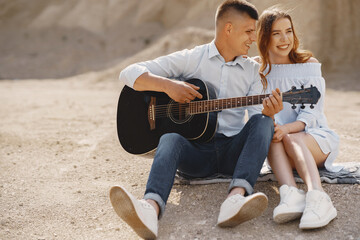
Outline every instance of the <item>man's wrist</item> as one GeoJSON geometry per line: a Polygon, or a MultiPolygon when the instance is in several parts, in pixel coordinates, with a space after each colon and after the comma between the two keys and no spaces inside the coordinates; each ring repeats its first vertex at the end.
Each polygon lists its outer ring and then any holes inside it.
{"type": "Polygon", "coordinates": [[[271,118],[274,120],[274,115],[270,115],[266,113],[265,114],[263,109],[262,112],[262,114],[271,118]]]}
{"type": "Polygon", "coordinates": [[[161,86],[162,92],[167,93],[171,87],[172,82],[171,80],[166,78],[162,78],[162,88],[161,86]]]}

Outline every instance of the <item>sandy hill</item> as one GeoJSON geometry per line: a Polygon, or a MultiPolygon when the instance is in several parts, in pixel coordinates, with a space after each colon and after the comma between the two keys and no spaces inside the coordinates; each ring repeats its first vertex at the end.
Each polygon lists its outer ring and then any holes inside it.
{"type": "MultiPolygon", "coordinates": [[[[114,71],[118,71],[124,60],[147,48],[157,49],[153,55],[149,54],[147,58],[152,58],[172,51],[202,43],[208,42],[211,38],[203,38],[203,34],[208,30],[213,32],[214,26],[214,15],[217,5],[222,1],[216,0],[154,0],[150,1],[140,0],[105,1],[89,0],[70,1],[52,0],[37,0],[33,1],[21,0],[0,0],[0,79],[57,78],[66,77],[90,71],[98,71],[115,67],[114,71]],[[174,47],[161,52],[163,42],[158,40],[167,37],[174,47]]],[[[266,8],[276,3],[280,3],[285,7],[292,10],[297,29],[305,48],[311,49],[323,63],[326,70],[337,70],[345,67],[349,69],[360,65],[359,59],[356,55],[360,50],[359,42],[360,22],[355,19],[360,13],[360,2],[353,0],[320,0],[316,1],[308,0],[298,1],[252,0],[260,12],[266,8]]],[[[250,55],[256,55],[256,47],[254,43],[250,55]]],[[[210,32],[205,34],[210,37],[210,32]]]]}

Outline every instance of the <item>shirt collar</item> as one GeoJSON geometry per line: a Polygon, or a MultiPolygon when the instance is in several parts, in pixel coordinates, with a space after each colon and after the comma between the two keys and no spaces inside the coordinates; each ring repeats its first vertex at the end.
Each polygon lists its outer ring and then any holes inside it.
{"type": "MultiPolygon", "coordinates": [[[[214,40],[210,43],[209,48],[209,53],[208,58],[210,59],[217,56],[221,57],[222,60],[223,58],[220,54],[215,44],[214,40]]],[[[244,60],[245,62],[247,58],[242,55],[237,57],[236,58],[234,61],[227,63],[230,65],[234,65],[239,64],[243,69],[244,60]]]]}
{"type": "Polygon", "coordinates": [[[209,50],[209,59],[210,59],[216,56],[221,56],[215,44],[214,40],[210,43],[209,50]]]}

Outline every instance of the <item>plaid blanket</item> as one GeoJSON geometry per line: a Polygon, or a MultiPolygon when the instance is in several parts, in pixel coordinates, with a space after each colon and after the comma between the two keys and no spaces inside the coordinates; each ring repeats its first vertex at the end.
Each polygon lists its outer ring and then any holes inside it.
{"type": "MultiPolygon", "coordinates": [[[[322,182],[333,184],[360,184],[360,162],[348,162],[340,164],[344,167],[341,171],[337,172],[330,172],[323,168],[319,169],[320,178],[322,182]]],[[[206,184],[226,182],[230,182],[233,178],[231,176],[219,174],[204,178],[192,178],[178,171],[175,177],[175,184],[186,185],[206,184]]],[[[257,181],[277,181],[274,174],[271,169],[267,164],[264,164],[261,171],[260,175],[257,181]]],[[[299,176],[295,170],[294,172],[295,181],[299,183],[303,183],[303,181],[299,176]]]]}

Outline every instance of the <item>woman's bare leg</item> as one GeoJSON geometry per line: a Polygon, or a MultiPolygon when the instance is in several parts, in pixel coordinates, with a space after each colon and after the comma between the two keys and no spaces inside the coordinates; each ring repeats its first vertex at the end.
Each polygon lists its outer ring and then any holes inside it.
{"type": "Polygon", "coordinates": [[[285,184],[287,185],[296,187],[296,183],[294,179],[292,162],[289,158],[290,157],[286,154],[284,146],[282,142],[272,142],[268,153],[268,161],[275,175],[280,186],[281,186],[285,184]]]}
{"type": "Polygon", "coordinates": [[[315,139],[309,134],[303,132],[292,134],[286,135],[283,139],[284,148],[286,152],[289,156],[294,162],[295,167],[298,173],[305,183],[307,185],[308,191],[314,190],[318,190],[323,191],[319,174],[318,167],[323,166],[328,154],[324,154],[321,150],[315,139]]]}

